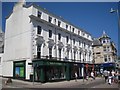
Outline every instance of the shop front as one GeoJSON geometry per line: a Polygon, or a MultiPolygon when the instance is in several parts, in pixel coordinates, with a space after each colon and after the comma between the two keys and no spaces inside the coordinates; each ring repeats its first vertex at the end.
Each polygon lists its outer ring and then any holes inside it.
{"type": "Polygon", "coordinates": [[[25,79],[25,65],[26,67],[25,61],[14,61],[13,64],[13,78],[20,79],[25,79]]]}
{"type": "Polygon", "coordinates": [[[73,62],[57,61],[53,60],[55,61],[51,60],[35,60],[33,61],[34,73],[34,79],[35,81],[44,82],[58,81],[63,80],[68,80],[68,81],[75,78],[75,73],[76,71],[79,77],[80,75],[79,70],[79,66],[78,64],[73,62]]]}
{"type": "Polygon", "coordinates": [[[115,63],[103,63],[102,65],[101,63],[101,68],[104,70],[109,70],[107,71],[115,70],[115,65],[116,67],[115,63]]]}

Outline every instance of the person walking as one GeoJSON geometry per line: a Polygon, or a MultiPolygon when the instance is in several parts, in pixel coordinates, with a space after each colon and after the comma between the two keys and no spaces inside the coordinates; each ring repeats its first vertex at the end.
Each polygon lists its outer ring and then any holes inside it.
{"type": "Polygon", "coordinates": [[[106,69],[104,72],[105,84],[108,78],[108,71],[106,69]]]}
{"type": "Polygon", "coordinates": [[[113,69],[111,73],[112,75],[112,82],[116,81],[115,80],[115,71],[113,69]]]}
{"type": "Polygon", "coordinates": [[[110,72],[108,79],[108,84],[111,85],[112,83],[112,73],[110,72]]]}
{"type": "Polygon", "coordinates": [[[92,70],[91,74],[91,78],[92,76],[93,80],[95,80],[94,73],[92,70]]]}
{"type": "Polygon", "coordinates": [[[77,79],[78,77],[77,72],[75,72],[75,80],[77,83],[77,79]]]}

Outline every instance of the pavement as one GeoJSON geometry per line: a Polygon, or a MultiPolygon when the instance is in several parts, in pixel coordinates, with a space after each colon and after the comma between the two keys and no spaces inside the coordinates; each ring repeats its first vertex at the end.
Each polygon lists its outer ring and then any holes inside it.
{"type": "Polygon", "coordinates": [[[33,82],[35,83],[26,81],[12,79],[13,82],[11,84],[5,85],[4,81],[8,79],[6,78],[2,78],[2,88],[118,88],[118,85],[116,84],[108,85],[110,84],[105,83],[103,78],[97,78],[94,80],[93,81],[90,77],[88,81],[86,80],[85,79],[83,83],[83,79],[78,79],[77,82],[74,80],[67,81],[53,82],[42,83],[38,82],[33,82]]]}

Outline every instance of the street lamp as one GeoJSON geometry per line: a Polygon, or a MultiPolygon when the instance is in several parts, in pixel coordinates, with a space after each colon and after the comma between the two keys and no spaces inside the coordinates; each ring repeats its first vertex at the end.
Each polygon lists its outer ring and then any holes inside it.
{"type": "Polygon", "coordinates": [[[120,13],[118,9],[114,10],[116,9],[111,8],[110,13],[115,13],[116,12],[117,13],[118,21],[118,38],[119,36],[118,41],[118,54],[120,54],[120,50],[119,45],[120,47],[119,43],[120,45],[120,39],[119,34],[120,36],[120,30],[119,32],[120,28],[120,18],[119,13],[120,13]]]}

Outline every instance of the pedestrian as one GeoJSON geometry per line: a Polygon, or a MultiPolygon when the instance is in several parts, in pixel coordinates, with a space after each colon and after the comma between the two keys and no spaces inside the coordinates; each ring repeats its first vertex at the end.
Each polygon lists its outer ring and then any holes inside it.
{"type": "Polygon", "coordinates": [[[115,71],[113,69],[111,73],[112,75],[112,82],[116,81],[115,80],[115,71]]]}
{"type": "Polygon", "coordinates": [[[94,73],[92,70],[91,74],[91,78],[94,80],[95,80],[94,73]]]}
{"type": "Polygon", "coordinates": [[[108,79],[108,71],[106,69],[104,72],[105,84],[108,79]]]}
{"type": "Polygon", "coordinates": [[[77,72],[75,72],[75,80],[77,83],[77,76],[78,78],[77,72]]]}
{"type": "Polygon", "coordinates": [[[112,73],[110,72],[108,79],[108,84],[111,85],[112,83],[112,73]]]}

